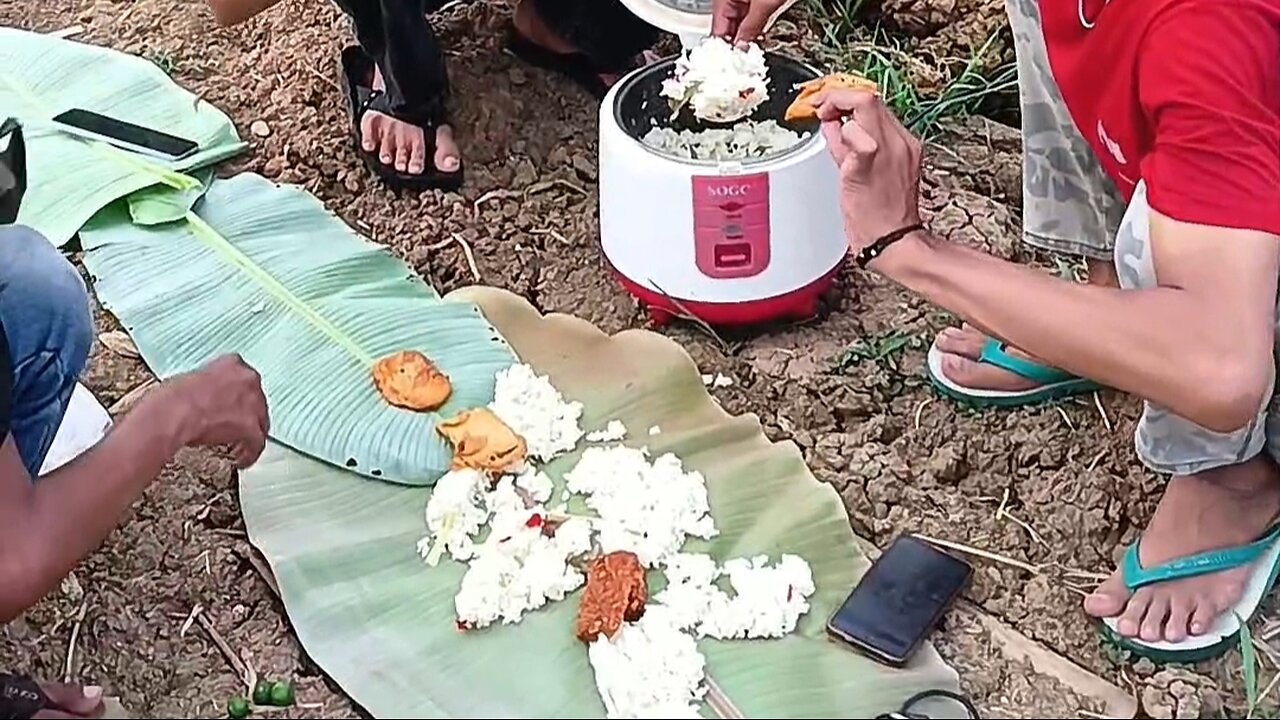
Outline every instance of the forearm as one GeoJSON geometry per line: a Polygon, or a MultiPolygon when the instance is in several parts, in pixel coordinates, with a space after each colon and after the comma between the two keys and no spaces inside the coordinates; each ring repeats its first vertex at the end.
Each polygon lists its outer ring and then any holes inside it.
{"type": "Polygon", "coordinates": [[[69,463],[33,483],[24,511],[11,516],[16,522],[0,534],[8,548],[22,548],[20,591],[16,597],[5,592],[6,602],[20,608],[32,605],[53,589],[83,559],[98,548],[143,491],[181,447],[180,431],[170,409],[158,398],[149,398],[118,423],[98,444],[69,463]]]}
{"type": "Polygon", "coordinates": [[[1051,365],[1163,405],[1178,414],[1213,426],[1216,409],[1204,405],[1206,383],[1232,383],[1235,369],[1225,359],[1237,354],[1224,345],[1242,342],[1254,329],[1230,326],[1235,318],[1206,309],[1205,300],[1179,288],[1163,287],[1132,291],[1071,282],[970,249],[920,234],[902,242],[876,261],[874,269],[995,336],[1051,365]]]}

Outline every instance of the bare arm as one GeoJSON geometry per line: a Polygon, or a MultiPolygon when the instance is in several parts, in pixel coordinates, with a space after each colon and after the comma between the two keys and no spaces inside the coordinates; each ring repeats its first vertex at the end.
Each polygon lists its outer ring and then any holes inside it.
{"type": "Polygon", "coordinates": [[[32,484],[10,435],[0,449],[0,622],[8,622],[43,597],[85,557],[102,543],[131,505],[182,445],[174,406],[155,402],[142,404],[91,450],[32,484]]]}
{"type": "Polygon", "coordinates": [[[874,269],[991,333],[1055,366],[1152,401],[1203,426],[1225,433],[1250,423],[1270,388],[1277,285],[1280,270],[1280,238],[1266,233],[1187,225],[1152,212],[1151,242],[1161,286],[1150,290],[1122,290],[1070,282],[922,234],[901,242],[872,264],[874,269]]]}
{"type": "Polygon", "coordinates": [[[250,19],[279,3],[281,0],[207,0],[219,25],[225,27],[234,26],[250,19]]]}
{"type": "Polygon", "coordinates": [[[266,406],[257,374],[234,356],[218,359],[203,370],[171,380],[152,391],[92,449],[33,483],[27,474],[11,436],[5,435],[0,446],[0,622],[8,622],[47,594],[116,527],[127,510],[181,447],[188,445],[232,445],[239,465],[246,468],[261,454],[269,427],[266,406]]]}
{"type": "MultiPolygon", "coordinates": [[[[1280,238],[1269,233],[1183,223],[1152,211],[1149,232],[1159,288],[1125,291],[1070,283],[918,232],[892,246],[869,266],[968,320],[984,330],[1060,368],[1148,399],[1202,426],[1225,433],[1251,423],[1271,385],[1280,238]]],[[[920,145],[873,93],[855,90],[829,92],[815,100],[830,150],[841,171],[840,202],[850,243],[855,253],[893,230],[918,223],[920,145]]]]}

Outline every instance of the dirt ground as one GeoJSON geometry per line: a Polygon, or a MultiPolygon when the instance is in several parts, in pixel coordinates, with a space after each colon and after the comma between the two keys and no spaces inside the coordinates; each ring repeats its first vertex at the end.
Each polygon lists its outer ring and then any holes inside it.
{"type": "MultiPolygon", "coordinates": [[[[1239,655],[1191,669],[1130,665],[1104,647],[1079,609],[1080,591],[1092,582],[1078,573],[1106,573],[1153,510],[1163,482],[1137,465],[1130,444],[1137,403],[1114,394],[1042,409],[975,413],[935,398],[920,377],[926,343],[951,317],[872,276],[849,271],[832,294],[824,318],[719,342],[686,325],[662,329],[683,343],[706,372],[723,372],[736,382],[717,392],[727,410],[758,413],[771,437],[797,441],[817,475],[841,491],[856,530],[882,545],[899,531],[914,531],[976,547],[1015,562],[980,560],[970,599],[1019,631],[1137,694],[1152,717],[1218,717],[1221,702],[1241,706],[1239,655]]],[[[289,0],[241,29],[217,30],[200,0],[0,0],[0,22],[45,32],[82,24],[82,39],[150,57],[232,117],[253,150],[234,167],[305,186],[354,226],[394,248],[442,292],[477,281],[518,291],[544,310],[577,313],[609,331],[646,325],[646,317],[603,271],[596,238],[595,110],[587,95],[538,71],[522,68],[499,50],[500,27],[510,8],[499,0],[462,3],[435,20],[450,50],[459,131],[469,178],[462,195],[397,195],[374,182],[352,154],[336,76],[337,51],[349,35],[344,19],[325,2],[289,0]],[[460,246],[427,247],[455,232],[475,250],[476,279],[460,246]]],[[[228,696],[238,691],[238,679],[200,622],[187,622],[197,606],[233,652],[244,652],[263,676],[296,678],[302,703],[286,717],[356,717],[358,712],[301,653],[276,600],[249,560],[229,462],[212,454],[186,451],[147,492],[126,524],[51,598],[0,632],[0,664],[50,677],[69,676],[105,685],[147,716],[218,717],[228,696]]],[[[1018,136],[1007,128],[974,120],[957,128],[933,149],[925,198],[935,231],[1008,257],[1017,256],[1018,136]]],[[[988,717],[1078,717],[1085,705],[1071,693],[1001,658],[981,627],[953,616],[937,640],[988,717]]],[[[85,383],[109,406],[147,379],[145,367],[98,347],[85,383]]],[[[914,16],[922,28],[946,25],[954,0],[887,0],[897,14],[914,16]]],[[[1276,673],[1272,647],[1262,642],[1261,686],[1276,673]]],[[[983,0],[981,21],[998,27],[1002,6],[983,0]]]]}

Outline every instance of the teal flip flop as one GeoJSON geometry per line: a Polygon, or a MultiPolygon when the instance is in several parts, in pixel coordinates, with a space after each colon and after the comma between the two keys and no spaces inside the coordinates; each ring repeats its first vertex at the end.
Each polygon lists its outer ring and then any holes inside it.
{"type": "Polygon", "coordinates": [[[1031,405],[1095,391],[1102,388],[1096,383],[1063,371],[1008,354],[1004,343],[989,337],[985,340],[977,361],[998,367],[1037,383],[1038,387],[1021,391],[1006,391],[964,387],[945,376],[942,367],[943,353],[935,344],[930,348],[927,358],[927,374],[934,387],[944,395],[961,402],[982,407],[994,406],[1007,407],[1031,405]]]}
{"type": "Polygon", "coordinates": [[[1148,585],[1254,565],[1240,600],[1216,619],[1213,625],[1206,633],[1175,643],[1165,641],[1149,642],[1141,639],[1121,636],[1117,627],[1119,618],[1105,618],[1102,622],[1103,632],[1111,641],[1136,655],[1163,663],[1192,663],[1215,658],[1237,645],[1242,623],[1247,623],[1257,611],[1265,595],[1272,589],[1280,570],[1280,525],[1276,524],[1253,543],[1237,547],[1211,551],[1178,559],[1150,568],[1143,568],[1139,562],[1137,541],[1128,547],[1120,565],[1124,582],[1131,592],[1148,585]]]}

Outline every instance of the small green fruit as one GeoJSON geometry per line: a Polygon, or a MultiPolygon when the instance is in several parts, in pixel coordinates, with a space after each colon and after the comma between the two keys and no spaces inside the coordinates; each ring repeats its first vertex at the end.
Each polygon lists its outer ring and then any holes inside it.
{"type": "Polygon", "coordinates": [[[273,685],[271,681],[265,679],[257,681],[253,690],[252,699],[254,705],[265,706],[271,704],[271,692],[273,685]]]}
{"type": "Polygon", "coordinates": [[[287,682],[277,682],[272,685],[270,692],[270,704],[279,707],[287,707],[293,705],[294,701],[294,690],[291,684],[287,682]]]}
{"type": "Polygon", "coordinates": [[[248,717],[250,712],[249,702],[244,697],[234,697],[227,701],[227,716],[233,720],[242,720],[248,717]]]}

